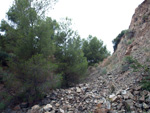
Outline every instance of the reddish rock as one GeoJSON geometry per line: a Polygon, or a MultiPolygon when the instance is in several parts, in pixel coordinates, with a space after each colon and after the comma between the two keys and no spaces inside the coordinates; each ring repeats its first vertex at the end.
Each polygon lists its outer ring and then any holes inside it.
{"type": "Polygon", "coordinates": [[[93,112],[96,113],[107,113],[109,111],[107,109],[103,108],[101,109],[97,109],[93,112]]]}
{"type": "Polygon", "coordinates": [[[13,110],[17,111],[21,109],[20,106],[21,105],[18,105],[14,107],[13,110]]]}

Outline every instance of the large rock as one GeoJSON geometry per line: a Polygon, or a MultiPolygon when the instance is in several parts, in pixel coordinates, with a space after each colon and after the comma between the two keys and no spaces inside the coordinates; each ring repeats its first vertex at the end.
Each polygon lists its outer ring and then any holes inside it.
{"type": "Polygon", "coordinates": [[[119,98],[114,94],[111,95],[109,95],[109,97],[110,101],[114,102],[115,101],[119,98]]]}
{"type": "Polygon", "coordinates": [[[43,107],[43,110],[46,112],[52,111],[52,105],[51,104],[47,104],[47,105],[43,107]]]}
{"type": "Polygon", "coordinates": [[[34,105],[31,109],[30,111],[29,109],[27,113],[41,113],[40,109],[42,108],[38,105],[34,105]]]}

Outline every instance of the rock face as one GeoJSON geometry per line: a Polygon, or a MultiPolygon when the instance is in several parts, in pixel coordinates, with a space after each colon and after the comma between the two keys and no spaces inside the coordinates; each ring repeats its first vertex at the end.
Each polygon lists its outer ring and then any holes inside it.
{"type": "Polygon", "coordinates": [[[116,60],[118,60],[114,62],[118,63],[116,62],[122,62],[123,57],[127,55],[130,55],[137,59],[140,63],[142,63],[146,62],[146,60],[150,55],[150,49],[149,51],[150,46],[150,42],[149,38],[150,34],[149,29],[150,31],[150,2],[149,0],[145,0],[135,11],[135,13],[132,18],[131,23],[129,27],[128,32],[125,36],[122,37],[121,42],[120,42],[116,51],[114,54],[115,57],[116,55],[116,60]]]}
{"type": "Polygon", "coordinates": [[[107,66],[107,71],[109,71],[106,75],[102,75],[103,69],[102,67],[93,68],[90,75],[87,79],[85,83],[80,84],[74,87],[67,89],[60,89],[54,90],[44,99],[39,104],[27,109],[19,110],[17,112],[26,113],[83,113],[128,113],[150,113],[150,92],[141,89],[139,83],[142,78],[142,74],[135,72],[131,72],[129,68],[123,63],[123,58],[128,55],[129,55],[136,59],[143,64],[147,64],[148,58],[150,58],[150,19],[150,0],[145,0],[136,10],[134,14],[127,34],[124,36],[122,38],[115,53],[104,62],[109,64],[107,66]]]}

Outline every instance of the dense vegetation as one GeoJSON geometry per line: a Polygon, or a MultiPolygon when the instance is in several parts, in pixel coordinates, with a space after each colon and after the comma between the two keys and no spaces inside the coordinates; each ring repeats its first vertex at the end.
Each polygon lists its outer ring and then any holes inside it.
{"type": "Polygon", "coordinates": [[[54,1],[47,2],[49,1],[23,0],[15,0],[14,3],[7,13],[7,20],[2,20],[0,26],[0,32],[1,30],[0,39],[0,60],[1,64],[0,73],[0,83],[4,84],[7,90],[1,93],[0,104],[0,109],[2,109],[9,103],[12,98],[19,101],[32,103],[36,100],[42,98],[43,94],[51,89],[61,87],[67,87],[72,85],[80,80],[86,73],[88,65],[100,62],[109,55],[109,53],[103,43],[104,42],[100,41],[95,37],[90,36],[87,40],[81,40],[80,36],[74,31],[70,27],[71,23],[70,19],[66,18],[63,22],[59,23],[55,20],[53,20],[49,17],[46,17],[44,13],[49,6],[48,4],[53,4],[54,1]]]}
{"type": "Polygon", "coordinates": [[[89,65],[94,65],[92,64],[98,63],[102,61],[111,54],[107,51],[106,46],[103,45],[103,41],[97,39],[97,37],[92,37],[91,35],[86,39],[88,40],[83,39],[83,44],[82,48],[84,53],[84,55],[87,59],[89,65]]]}

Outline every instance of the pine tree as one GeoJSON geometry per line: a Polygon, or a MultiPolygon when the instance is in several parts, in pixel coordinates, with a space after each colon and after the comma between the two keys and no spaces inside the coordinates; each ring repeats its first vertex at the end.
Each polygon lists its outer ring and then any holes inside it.
{"type": "MultiPolygon", "coordinates": [[[[17,95],[23,94],[22,98],[26,98],[27,100],[31,100],[38,99],[38,95],[47,89],[46,85],[44,84],[50,83],[52,79],[56,78],[54,73],[53,72],[57,66],[57,65],[53,64],[53,54],[55,50],[55,47],[52,39],[54,38],[55,32],[57,28],[58,30],[58,25],[56,21],[54,21],[50,18],[45,18],[43,13],[47,7],[47,1],[41,2],[33,0],[15,0],[14,4],[12,6],[9,10],[7,14],[8,18],[8,21],[2,20],[0,29],[3,33],[4,31],[3,40],[0,41],[2,43],[1,47],[9,54],[13,54],[13,58],[9,59],[9,67],[11,72],[13,73],[6,77],[5,78],[7,79],[6,86],[13,90],[16,89],[15,92],[17,95]],[[10,83],[11,80],[14,80],[12,86],[10,83]],[[36,97],[32,99],[29,98],[32,97],[36,97]]],[[[47,86],[51,87],[50,85],[47,86]]]]}
{"type": "Polygon", "coordinates": [[[102,41],[97,39],[97,37],[93,37],[90,35],[86,41],[84,38],[83,43],[83,44],[82,48],[84,53],[84,55],[87,59],[89,65],[94,65],[92,64],[99,63],[101,61],[102,61],[110,55],[110,54],[107,49],[106,46],[104,46],[102,41]]]}
{"type": "Polygon", "coordinates": [[[77,83],[86,72],[87,68],[87,62],[86,58],[85,58],[81,47],[81,43],[82,43],[80,38],[79,35],[70,28],[71,22],[70,24],[71,21],[67,19],[66,22],[63,23],[61,28],[56,38],[56,44],[57,46],[55,54],[56,59],[58,62],[58,70],[56,70],[60,73],[62,73],[64,82],[64,86],[69,86],[73,84],[71,83],[77,83]]]}

